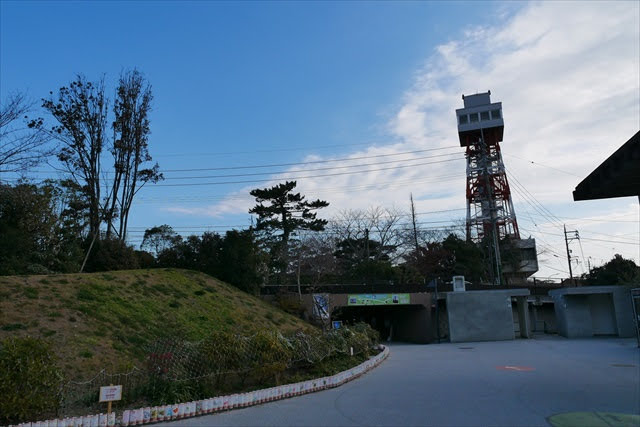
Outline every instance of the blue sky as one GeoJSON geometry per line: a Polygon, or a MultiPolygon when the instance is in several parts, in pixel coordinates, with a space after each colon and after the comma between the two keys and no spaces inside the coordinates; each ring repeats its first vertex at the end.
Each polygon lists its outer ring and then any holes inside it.
{"type": "MultiPolygon", "coordinates": [[[[571,226],[608,241],[585,241],[587,255],[602,261],[618,251],[639,261],[638,242],[638,203],[630,198],[600,202],[572,203],[570,190],[639,128],[638,28],[640,23],[638,2],[586,3],[576,10],[576,3],[424,2],[68,2],[0,2],[0,94],[3,100],[14,91],[25,91],[36,100],[70,81],[78,72],[93,80],[103,73],[112,85],[123,68],[138,67],[154,87],[151,153],[164,170],[229,167],[331,160],[336,169],[354,164],[339,159],[388,156],[428,149],[441,150],[451,162],[425,165],[437,159],[428,152],[384,158],[415,159],[415,167],[342,176],[301,179],[298,186],[311,197],[321,197],[331,202],[330,217],[342,209],[365,209],[371,206],[407,208],[409,193],[413,193],[420,211],[464,208],[464,163],[456,139],[454,108],[462,107],[460,95],[491,89],[494,101],[503,101],[506,126],[503,147],[507,168],[523,186],[513,197],[521,227],[559,254],[563,248],[556,222],[574,219],[571,226]],[[539,216],[531,195],[558,218],[539,216]],[[605,120],[596,127],[592,115],[605,120]],[[604,217],[620,221],[603,223],[604,217]]],[[[183,230],[225,229],[227,225],[248,225],[249,189],[273,183],[282,177],[323,175],[327,172],[302,173],[318,166],[301,165],[290,167],[218,171],[167,172],[163,185],[248,180],[244,177],[181,180],[177,177],[281,171],[254,183],[145,188],[141,192],[131,217],[131,242],[137,242],[143,228],[166,223],[183,230]]],[[[549,250],[541,276],[562,275],[566,266],[549,250]]],[[[428,217],[443,221],[459,221],[463,212],[428,217]]]]}
{"type": "Polygon", "coordinates": [[[112,82],[122,68],[137,67],[143,71],[153,85],[156,100],[154,117],[154,153],[183,153],[186,140],[190,152],[224,152],[276,147],[308,147],[380,140],[378,117],[405,89],[415,70],[434,45],[447,41],[451,34],[478,20],[491,20],[494,12],[483,4],[455,3],[449,6],[439,3],[282,3],[156,2],[2,2],[2,91],[27,90],[36,98],[69,81],[78,71],[93,79],[105,72],[112,82]]]}

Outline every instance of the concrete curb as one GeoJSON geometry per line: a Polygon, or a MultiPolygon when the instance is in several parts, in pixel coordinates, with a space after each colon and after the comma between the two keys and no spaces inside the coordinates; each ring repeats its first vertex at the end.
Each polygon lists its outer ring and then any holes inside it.
{"type": "Polygon", "coordinates": [[[124,427],[170,421],[215,413],[234,409],[247,407],[336,387],[355,379],[377,366],[389,356],[389,348],[384,346],[382,352],[359,365],[350,369],[331,376],[249,392],[216,397],[195,401],[152,407],[125,410],[120,414],[113,412],[109,415],[101,414],[18,424],[18,427],[107,427],[120,426],[124,427]]]}

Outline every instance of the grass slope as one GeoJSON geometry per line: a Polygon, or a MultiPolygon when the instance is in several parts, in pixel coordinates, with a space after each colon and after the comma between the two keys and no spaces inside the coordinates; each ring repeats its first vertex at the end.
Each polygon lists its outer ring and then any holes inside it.
{"type": "Polygon", "coordinates": [[[199,340],[213,330],[229,330],[246,335],[260,328],[276,328],[282,331],[307,330],[313,328],[309,324],[233,287],[202,273],[175,269],[118,271],[105,273],[0,277],[0,339],[12,335],[29,335],[48,339],[61,360],[67,379],[86,379],[102,369],[112,372],[124,372],[144,359],[144,345],[156,339],[179,336],[191,340],[199,340]]]}

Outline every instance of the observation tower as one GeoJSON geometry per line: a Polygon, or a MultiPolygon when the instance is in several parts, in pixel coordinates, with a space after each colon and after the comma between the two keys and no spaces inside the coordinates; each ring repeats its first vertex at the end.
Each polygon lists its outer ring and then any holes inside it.
{"type": "Polygon", "coordinates": [[[490,262],[491,282],[501,284],[503,280],[519,276],[526,277],[538,270],[535,249],[535,241],[531,239],[521,240],[499,142],[503,142],[504,124],[501,102],[492,103],[490,97],[491,91],[471,95],[462,95],[464,107],[456,110],[460,146],[466,148],[466,199],[467,205],[466,238],[486,249],[487,258],[490,262]],[[506,248],[510,249],[508,254],[509,262],[504,263],[503,254],[506,248]],[[518,253],[518,259],[513,262],[513,253],[518,253]],[[533,263],[531,252],[533,248],[533,263]]]}

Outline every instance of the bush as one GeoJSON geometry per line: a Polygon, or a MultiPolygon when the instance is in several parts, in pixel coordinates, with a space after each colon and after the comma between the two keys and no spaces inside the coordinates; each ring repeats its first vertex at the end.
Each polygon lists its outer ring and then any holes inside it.
{"type": "Polygon", "coordinates": [[[305,307],[302,302],[297,295],[279,293],[276,297],[275,301],[275,305],[280,309],[288,313],[301,318],[305,310],[305,307]]]}
{"type": "MultiPolygon", "coordinates": [[[[94,272],[120,270],[135,269],[139,268],[138,257],[135,250],[131,247],[116,239],[103,239],[101,240],[96,240],[90,254],[85,267],[85,272],[94,272]]],[[[86,243],[87,249],[90,244],[90,238],[86,243]]]]}
{"type": "Polygon", "coordinates": [[[342,334],[346,342],[346,344],[349,349],[349,352],[352,347],[354,354],[362,354],[366,356],[370,355],[370,350],[369,339],[365,332],[357,332],[354,330],[347,328],[342,328],[337,331],[342,334]]]}
{"type": "Polygon", "coordinates": [[[191,400],[197,398],[197,383],[182,380],[194,378],[201,374],[196,368],[201,365],[197,349],[190,343],[178,338],[171,338],[157,341],[147,348],[149,352],[146,359],[146,364],[148,380],[146,387],[143,393],[153,404],[165,404],[175,402],[191,400]]]}
{"type": "Polygon", "coordinates": [[[368,324],[363,322],[359,322],[352,326],[350,329],[358,333],[362,333],[366,335],[369,341],[369,347],[373,347],[379,344],[380,339],[380,335],[378,331],[374,329],[368,324]]]}
{"type": "Polygon", "coordinates": [[[156,266],[156,262],[154,257],[151,253],[144,251],[134,250],[137,259],[137,263],[140,269],[147,269],[152,268],[156,266]]]}
{"type": "Polygon", "coordinates": [[[252,387],[270,384],[280,384],[284,380],[303,373],[327,375],[352,366],[367,358],[377,341],[377,333],[365,324],[359,324],[351,328],[343,328],[324,333],[318,331],[300,332],[286,337],[276,330],[263,329],[251,336],[242,336],[223,330],[211,332],[204,340],[193,344],[181,339],[155,341],[148,349],[147,362],[147,381],[140,394],[155,404],[160,404],[197,399],[225,391],[246,389],[248,384],[252,387]],[[354,357],[350,357],[350,347],[354,350],[354,357]]]}
{"type": "Polygon", "coordinates": [[[44,414],[52,414],[58,409],[63,378],[60,370],[56,364],[56,359],[47,344],[40,339],[29,337],[10,337],[0,341],[0,407],[0,423],[5,424],[17,423],[36,419],[44,414]]]}
{"type": "Polygon", "coordinates": [[[287,369],[292,359],[292,349],[288,342],[279,332],[263,330],[255,334],[251,339],[251,347],[254,353],[251,367],[254,369],[257,379],[262,382],[270,378],[274,378],[277,385],[279,382],[281,373],[287,369]]]}
{"type": "Polygon", "coordinates": [[[239,337],[228,331],[214,331],[204,340],[200,344],[199,349],[202,359],[210,369],[209,373],[216,373],[218,384],[221,385],[226,372],[231,371],[237,371],[247,367],[245,365],[247,359],[246,350],[242,344],[242,338],[239,337]]]}
{"type": "Polygon", "coordinates": [[[349,353],[349,345],[344,332],[346,328],[341,329],[343,330],[332,330],[328,332],[323,335],[323,345],[333,353],[340,353],[345,354],[349,353]]]}

